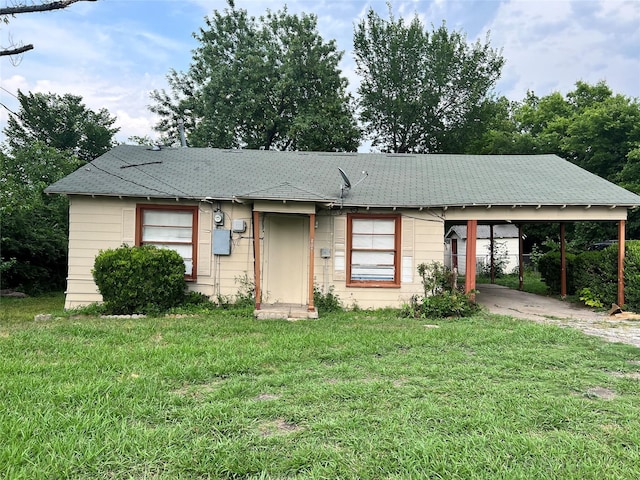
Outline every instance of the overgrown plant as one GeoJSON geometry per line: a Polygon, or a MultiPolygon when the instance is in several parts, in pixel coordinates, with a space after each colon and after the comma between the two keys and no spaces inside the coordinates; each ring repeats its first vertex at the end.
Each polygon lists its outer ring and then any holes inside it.
{"type": "MultiPolygon", "coordinates": [[[[506,269],[508,262],[508,251],[506,242],[493,242],[493,268],[495,277],[500,277],[507,273],[506,269]]],[[[487,262],[483,262],[480,266],[480,275],[491,276],[491,261],[487,262]]],[[[491,258],[491,245],[487,245],[486,248],[489,259],[491,258]]]]}
{"type": "Polygon", "coordinates": [[[580,290],[579,295],[579,299],[584,302],[586,306],[597,308],[603,308],[603,303],[593,293],[588,287],[585,287],[580,290]]]}
{"type": "Polygon", "coordinates": [[[418,318],[431,318],[464,317],[473,315],[479,308],[470,294],[466,294],[458,291],[453,287],[453,273],[440,262],[419,263],[417,270],[422,279],[422,283],[425,297],[413,296],[409,304],[404,306],[402,310],[403,315],[418,318]]]}
{"type": "Polygon", "coordinates": [[[433,261],[429,263],[422,263],[417,266],[417,270],[421,278],[425,297],[431,295],[439,294],[446,291],[451,290],[453,283],[453,272],[441,262],[433,261]]]}
{"type": "Polygon", "coordinates": [[[325,293],[324,289],[314,284],[314,304],[319,313],[323,313],[341,311],[343,310],[342,303],[339,298],[334,292],[334,286],[329,286],[325,293]]]}
{"type": "Polygon", "coordinates": [[[246,272],[242,275],[234,278],[235,283],[239,285],[238,290],[235,296],[234,306],[241,307],[253,307],[255,304],[255,283],[249,277],[246,272]]]}
{"type": "MultiPolygon", "coordinates": [[[[575,278],[576,289],[580,292],[581,300],[585,301],[582,296],[592,303],[599,303],[603,306],[617,303],[618,281],[617,265],[618,259],[618,245],[614,244],[600,251],[587,251],[580,254],[576,257],[575,267],[577,271],[575,278]]],[[[626,310],[640,311],[640,241],[626,241],[624,269],[625,295],[625,306],[626,310]]]]}

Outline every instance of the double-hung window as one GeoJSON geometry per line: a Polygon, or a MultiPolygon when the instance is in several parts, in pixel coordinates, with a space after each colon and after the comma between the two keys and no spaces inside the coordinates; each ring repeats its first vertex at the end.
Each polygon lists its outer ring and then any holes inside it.
{"type": "Polygon", "coordinates": [[[189,280],[195,280],[196,276],[197,215],[198,206],[173,206],[137,205],[137,214],[136,245],[151,245],[161,248],[166,248],[174,250],[182,256],[185,264],[185,277],[189,280]]]}
{"type": "Polygon", "coordinates": [[[353,286],[400,286],[399,266],[400,248],[400,233],[401,217],[397,215],[366,215],[350,214],[347,220],[347,243],[348,251],[347,274],[347,284],[353,286]]]}

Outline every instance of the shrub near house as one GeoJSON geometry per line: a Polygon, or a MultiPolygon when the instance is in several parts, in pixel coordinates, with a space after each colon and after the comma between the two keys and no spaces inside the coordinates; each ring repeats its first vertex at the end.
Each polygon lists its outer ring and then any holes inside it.
{"type": "Polygon", "coordinates": [[[123,246],[117,249],[103,250],[96,258],[93,271],[94,279],[104,301],[106,309],[113,314],[159,313],[181,304],[185,297],[186,285],[184,260],[176,251],[148,246],[133,247],[123,246]]]}
{"type": "MultiPolygon", "coordinates": [[[[618,245],[614,244],[602,250],[586,251],[577,255],[567,254],[567,290],[569,294],[579,293],[586,298],[594,305],[600,304],[607,306],[617,301],[617,275],[618,245]]],[[[624,271],[625,289],[625,308],[629,310],[640,311],[640,240],[625,242],[625,267],[624,271]]],[[[540,260],[539,269],[551,292],[556,294],[560,292],[560,252],[551,252],[544,255],[540,260]]]]}

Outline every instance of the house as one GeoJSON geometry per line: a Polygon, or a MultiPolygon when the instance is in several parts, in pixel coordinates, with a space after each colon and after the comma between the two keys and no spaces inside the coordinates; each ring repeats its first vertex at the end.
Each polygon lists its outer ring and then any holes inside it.
{"type": "MultiPolygon", "coordinates": [[[[444,261],[445,221],[467,224],[467,258],[475,258],[475,236],[478,224],[604,220],[618,223],[621,243],[628,209],[640,205],[640,197],[553,155],[516,155],[494,156],[291,152],[197,148],[155,148],[120,145],[47,188],[46,193],[67,194],[70,204],[69,261],[66,309],[102,300],[90,273],[96,256],[101,249],[147,244],[176,249],[184,258],[189,288],[212,297],[237,294],[241,278],[255,283],[257,315],[272,305],[301,305],[314,317],[313,288],[333,288],[343,303],[368,308],[398,306],[423,290],[415,268],[422,262],[444,261]]],[[[475,262],[466,262],[467,290],[475,288],[475,262]]]]}
{"type": "MultiPolygon", "coordinates": [[[[503,225],[479,225],[477,229],[476,250],[476,266],[486,269],[490,269],[491,261],[491,245],[494,244],[494,266],[499,261],[504,273],[511,273],[519,267],[519,228],[511,223],[503,225]]],[[[445,265],[450,268],[457,268],[459,274],[465,274],[467,230],[466,225],[452,225],[445,235],[445,265]]]]}

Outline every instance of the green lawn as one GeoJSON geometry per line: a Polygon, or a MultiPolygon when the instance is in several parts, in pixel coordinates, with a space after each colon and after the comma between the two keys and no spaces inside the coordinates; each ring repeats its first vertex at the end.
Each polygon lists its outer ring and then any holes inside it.
{"type": "MultiPolygon", "coordinates": [[[[573,330],[487,315],[467,319],[431,321],[398,318],[394,311],[361,311],[327,315],[315,321],[257,321],[244,314],[225,311],[207,317],[131,319],[62,318],[46,322],[33,322],[36,299],[3,301],[0,328],[0,479],[89,478],[93,479],[318,478],[568,479],[640,479],[640,350],[630,346],[611,344],[573,330]]],[[[61,303],[45,302],[47,308],[61,310],[61,303]]]]}
{"type": "MultiPolygon", "coordinates": [[[[541,278],[540,274],[537,272],[525,272],[523,280],[523,291],[540,295],[548,295],[548,287],[541,278]]],[[[498,277],[494,280],[496,284],[508,287],[514,289],[519,289],[519,276],[516,274],[510,274],[498,277]]],[[[476,280],[476,284],[485,284],[491,282],[490,277],[478,276],[476,280]]]]}

